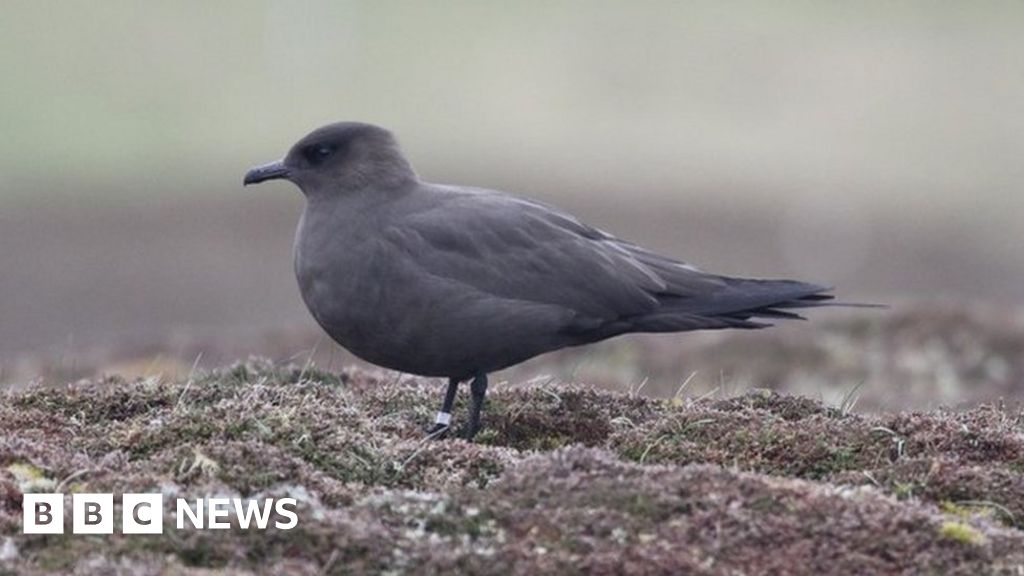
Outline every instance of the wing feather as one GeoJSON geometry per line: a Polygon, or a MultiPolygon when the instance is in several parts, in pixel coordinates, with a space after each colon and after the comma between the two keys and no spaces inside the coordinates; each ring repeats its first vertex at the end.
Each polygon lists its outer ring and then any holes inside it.
{"type": "Polygon", "coordinates": [[[751,316],[787,318],[794,316],[779,309],[813,306],[817,300],[827,298],[823,287],[792,281],[748,280],[705,273],[685,263],[665,257],[587,225],[572,216],[536,202],[490,191],[443,188],[434,202],[383,231],[383,237],[410,256],[423,273],[441,277],[502,300],[517,300],[557,306],[572,312],[568,331],[590,331],[595,338],[630,331],[670,331],[708,328],[764,326],[746,320],[751,316]]]}

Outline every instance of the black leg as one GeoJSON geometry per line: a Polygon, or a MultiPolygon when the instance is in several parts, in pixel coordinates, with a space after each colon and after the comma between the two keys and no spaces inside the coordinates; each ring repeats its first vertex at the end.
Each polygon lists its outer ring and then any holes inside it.
{"type": "Polygon", "coordinates": [[[466,432],[466,439],[471,441],[481,427],[480,422],[480,418],[486,394],[488,382],[486,374],[480,374],[475,377],[471,384],[471,402],[468,426],[466,432]]]}
{"type": "Polygon", "coordinates": [[[428,435],[440,438],[446,435],[447,431],[450,427],[451,416],[453,404],[458,390],[459,381],[455,379],[450,379],[442,406],[436,417],[435,423],[427,430],[428,435]]]}

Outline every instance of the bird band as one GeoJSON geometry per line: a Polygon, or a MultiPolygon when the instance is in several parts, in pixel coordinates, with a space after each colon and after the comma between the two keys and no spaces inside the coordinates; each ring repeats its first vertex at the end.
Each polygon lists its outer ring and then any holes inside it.
{"type": "Polygon", "coordinates": [[[451,418],[451,414],[447,412],[439,411],[437,414],[435,422],[440,425],[447,426],[450,424],[451,418]]]}

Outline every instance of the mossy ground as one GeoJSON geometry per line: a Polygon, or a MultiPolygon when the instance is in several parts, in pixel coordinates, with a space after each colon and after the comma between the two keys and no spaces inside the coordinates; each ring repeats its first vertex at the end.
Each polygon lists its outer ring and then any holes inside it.
{"type": "MultiPolygon", "coordinates": [[[[354,370],[336,374],[256,360],[178,381],[108,379],[6,393],[0,404],[0,572],[155,573],[211,569],[236,573],[708,573],[1017,573],[1024,569],[1024,419],[996,405],[966,411],[856,415],[809,400],[757,389],[732,398],[659,400],[563,385],[495,386],[477,444],[460,440],[422,441],[444,386],[440,382],[354,370]],[[299,500],[299,526],[293,530],[178,531],[168,506],[164,536],[21,536],[21,493],[33,491],[94,492],[162,492],[167,498],[221,495],[248,497],[291,496],[299,500]]],[[[465,419],[461,398],[455,417],[465,419]]]]}

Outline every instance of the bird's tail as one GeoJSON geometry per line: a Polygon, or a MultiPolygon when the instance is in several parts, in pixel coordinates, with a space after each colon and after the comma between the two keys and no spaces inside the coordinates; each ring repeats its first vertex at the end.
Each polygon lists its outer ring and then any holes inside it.
{"type": "Polygon", "coordinates": [[[753,329],[771,326],[771,320],[801,320],[806,319],[795,310],[824,307],[886,308],[884,305],[843,302],[836,302],[830,287],[789,280],[772,280],[720,277],[725,288],[694,298],[666,297],[657,311],[644,317],[635,319],[634,330],[648,332],[669,332],[699,329],[740,328],[753,329]]]}
{"type": "Polygon", "coordinates": [[[718,289],[695,295],[662,294],[658,296],[660,305],[657,309],[641,315],[623,318],[604,324],[597,328],[581,331],[575,334],[579,344],[593,342],[621,334],[641,332],[658,333],[735,328],[744,329],[757,329],[772,326],[771,320],[796,320],[805,318],[793,310],[836,306],[845,307],[886,308],[884,305],[836,302],[829,287],[789,280],[767,280],[724,277],[718,276],[718,289]]]}

